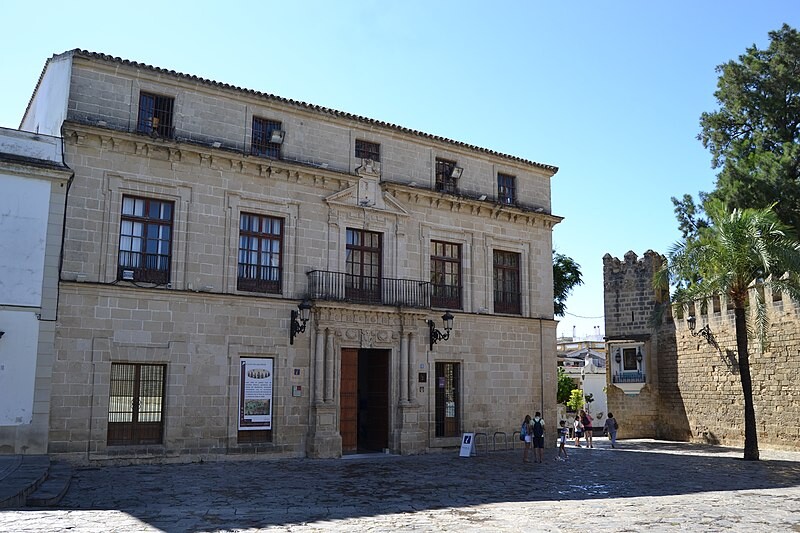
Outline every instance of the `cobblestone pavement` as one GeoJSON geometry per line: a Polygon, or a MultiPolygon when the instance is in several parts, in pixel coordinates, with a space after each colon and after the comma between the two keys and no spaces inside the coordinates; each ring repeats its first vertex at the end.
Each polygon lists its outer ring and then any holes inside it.
{"type": "Polygon", "coordinates": [[[0,532],[100,532],[163,531],[168,533],[227,531],[514,531],[791,531],[800,532],[800,453],[762,451],[762,462],[745,462],[736,449],[645,440],[623,441],[612,451],[605,439],[596,439],[595,449],[568,447],[570,458],[565,462],[555,461],[556,449],[547,449],[543,464],[522,464],[520,450],[496,452],[463,459],[454,451],[418,456],[363,456],[338,460],[306,459],[85,468],[77,470],[69,491],[58,508],[0,511],[0,532]]]}

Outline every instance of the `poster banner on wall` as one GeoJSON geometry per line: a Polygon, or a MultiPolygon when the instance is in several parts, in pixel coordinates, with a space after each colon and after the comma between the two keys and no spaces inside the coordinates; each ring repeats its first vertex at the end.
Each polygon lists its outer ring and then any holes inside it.
{"type": "Polygon", "coordinates": [[[238,430],[271,430],[273,389],[273,358],[240,358],[239,419],[238,430]]]}

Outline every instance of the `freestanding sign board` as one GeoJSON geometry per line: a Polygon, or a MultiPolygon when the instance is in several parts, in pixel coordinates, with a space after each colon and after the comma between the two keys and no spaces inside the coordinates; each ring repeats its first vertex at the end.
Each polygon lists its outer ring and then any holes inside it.
{"type": "Polygon", "coordinates": [[[465,433],[462,435],[462,439],[460,451],[460,457],[469,457],[476,454],[474,443],[474,433],[465,433]]]}

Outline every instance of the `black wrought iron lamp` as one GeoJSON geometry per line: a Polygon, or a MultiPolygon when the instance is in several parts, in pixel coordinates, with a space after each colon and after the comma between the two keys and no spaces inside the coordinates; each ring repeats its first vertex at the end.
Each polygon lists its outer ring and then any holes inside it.
{"type": "Polygon", "coordinates": [[[692,336],[698,337],[699,336],[704,338],[707,342],[709,344],[716,347],[717,345],[716,341],[712,332],[709,325],[707,324],[697,331],[695,331],[696,327],[696,317],[693,315],[689,315],[687,318],[687,324],[690,332],[692,336]]]}
{"type": "Polygon", "coordinates": [[[298,305],[298,310],[291,310],[290,329],[290,344],[293,344],[295,336],[305,331],[307,323],[310,317],[311,304],[309,300],[305,299],[298,305]]]}
{"type": "Polygon", "coordinates": [[[433,320],[426,320],[429,327],[429,331],[430,349],[433,350],[433,345],[440,341],[448,340],[452,329],[454,316],[447,310],[442,317],[444,324],[444,333],[438,330],[433,320]]]}

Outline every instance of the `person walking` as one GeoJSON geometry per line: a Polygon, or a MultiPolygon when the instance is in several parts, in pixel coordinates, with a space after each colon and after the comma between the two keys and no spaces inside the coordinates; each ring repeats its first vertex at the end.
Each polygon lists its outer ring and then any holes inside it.
{"type": "Polygon", "coordinates": [[[537,411],[530,425],[531,426],[534,456],[535,462],[542,463],[543,461],[544,437],[544,426],[545,422],[541,416],[541,413],[537,411]]]}
{"type": "Polygon", "coordinates": [[[568,432],[568,429],[565,424],[566,424],[565,420],[561,420],[559,430],[559,452],[557,460],[563,461],[568,459],[568,455],[566,451],[565,445],[568,432]],[[561,457],[563,453],[563,458],[561,457]]]}
{"type": "Polygon", "coordinates": [[[575,447],[581,447],[580,443],[580,439],[582,435],[583,430],[583,426],[581,422],[580,417],[576,415],[573,425],[574,427],[574,431],[575,447]]]}
{"type": "Polygon", "coordinates": [[[531,448],[532,439],[531,428],[531,419],[530,415],[526,415],[521,427],[520,431],[521,437],[524,441],[523,450],[523,463],[529,463],[530,461],[528,458],[529,452],[531,448]]]}
{"type": "Polygon", "coordinates": [[[619,426],[617,420],[613,416],[612,412],[609,412],[606,420],[604,426],[604,430],[608,433],[612,448],[615,448],[616,443],[617,433],[619,426]]]}
{"type": "Polygon", "coordinates": [[[590,448],[593,448],[593,432],[592,421],[593,419],[589,413],[582,409],[580,412],[580,416],[581,422],[583,426],[583,431],[586,445],[590,448]]]}

